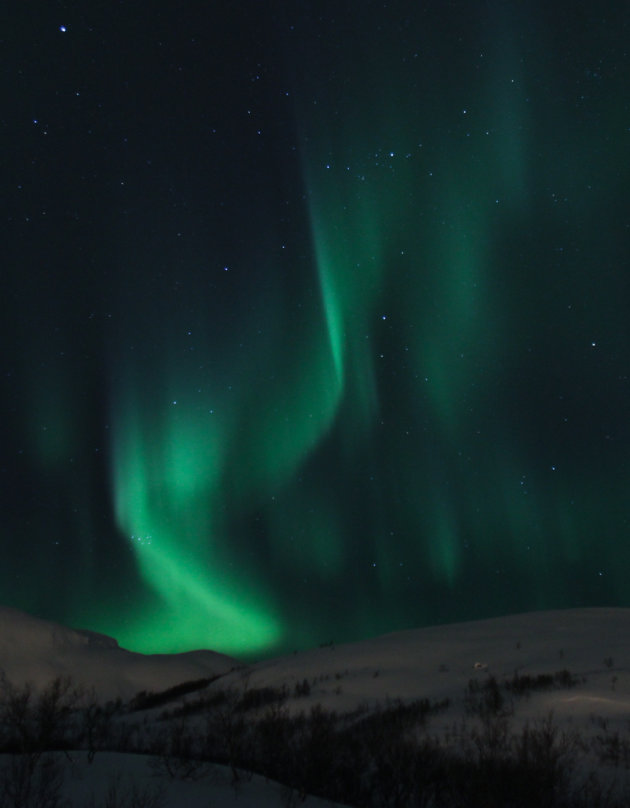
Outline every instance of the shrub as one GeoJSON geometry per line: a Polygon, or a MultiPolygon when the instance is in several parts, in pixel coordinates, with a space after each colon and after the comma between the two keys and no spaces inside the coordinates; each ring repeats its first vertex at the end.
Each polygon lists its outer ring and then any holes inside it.
{"type": "Polygon", "coordinates": [[[472,678],[469,682],[465,698],[465,707],[467,714],[479,716],[483,720],[495,717],[512,714],[513,710],[511,702],[507,704],[495,676],[491,676],[482,683],[472,678]]]}
{"type": "Polygon", "coordinates": [[[236,705],[236,709],[240,711],[245,712],[256,710],[274,703],[283,703],[288,698],[288,692],[286,686],[279,688],[268,687],[254,688],[245,690],[236,705]]]}
{"type": "Polygon", "coordinates": [[[163,691],[156,692],[148,691],[141,691],[129,701],[129,710],[132,712],[145,710],[164,705],[192,692],[200,690],[220,678],[219,676],[187,681],[169,688],[163,691]]]}
{"type": "Polygon", "coordinates": [[[305,697],[310,695],[311,690],[311,686],[308,680],[305,677],[302,682],[296,682],[294,689],[294,697],[305,697]]]}

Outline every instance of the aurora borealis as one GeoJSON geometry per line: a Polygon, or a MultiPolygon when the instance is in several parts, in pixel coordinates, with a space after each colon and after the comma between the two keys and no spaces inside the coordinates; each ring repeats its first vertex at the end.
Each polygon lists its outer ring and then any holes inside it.
{"type": "Polygon", "coordinates": [[[113,635],[127,648],[149,652],[207,648],[252,657],[415,626],[536,609],[630,603],[630,260],[630,74],[627,15],[622,4],[462,2],[187,2],[154,4],[150,15],[138,4],[34,2],[8,10],[3,33],[2,403],[0,603],[113,635]]]}

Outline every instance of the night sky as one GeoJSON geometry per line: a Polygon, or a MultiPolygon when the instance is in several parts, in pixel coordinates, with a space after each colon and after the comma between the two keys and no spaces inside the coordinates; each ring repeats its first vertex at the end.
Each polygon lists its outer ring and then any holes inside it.
{"type": "Polygon", "coordinates": [[[154,2],[25,0],[6,7],[2,26],[1,197],[0,602],[73,625],[106,632],[134,651],[177,651],[206,647],[250,658],[411,627],[537,609],[613,604],[630,607],[630,30],[626,3],[481,0],[255,0],[154,2]]]}

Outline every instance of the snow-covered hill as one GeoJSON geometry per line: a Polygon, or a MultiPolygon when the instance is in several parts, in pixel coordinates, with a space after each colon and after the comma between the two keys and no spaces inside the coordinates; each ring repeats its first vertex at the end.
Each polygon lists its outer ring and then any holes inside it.
{"type": "Polygon", "coordinates": [[[159,691],[185,681],[212,677],[224,674],[240,664],[233,658],[207,650],[169,655],[165,654],[147,655],[130,652],[119,647],[115,639],[92,631],[70,629],[53,622],[36,618],[16,609],[0,606],[0,668],[9,680],[15,683],[29,682],[36,687],[42,687],[58,676],[70,676],[76,684],[94,688],[100,700],[121,698],[127,700],[142,690],[159,691]]]}
{"type": "MultiPolygon", "coordinates": [[[[252,687],[288,685],[289,690],[305,678],[312,683],[309,700],[338,711],[352,710],[362,703],[387,699],[448,698],[457,706],[471,679],[482,683],[492,676],[501,681],[517,676],[534,676],[567,670],[580,684],[567,690],[555,689],[533,693],[517,707],[516,713],[530,718],[549,709],[575,723],[579,719],[588,720],[594,709],[611,716],[630,716],[630,608],[591,608],[527,613],[476,621],[401,631],[354,643],[339,646],[329,645],[258,663],[247,669],[248,685],[252,687]]],[[[244,671],[234,671],[215,686],[223,688],[243,677],[244,671]]],[[[304,709],[305,699],[299,699],[299,708],[304,709]]]]}
{"type": "MultiPolygon", "coordinates": [[[[515,750],[514,766],[524,765],[517,754],[529,729],[529,743],[542,743],[552,756],[569,754],[579,783],[595,770],[604,789],[614,785],[614,793],[625,799],[630,787],[630,609],[606,608],[539,612],[398,632],[340,646],[331,644],[248,665],[212,651],[147,656],[120,649],[114,639],[85,630],[69,629],[6,607],[0,609],[0,667],[17,686],[28,681],[43,688],[55,676],[70,675],[75,682],[95,689],[101,699],[130,699],[140,691],[160,692],[183,682],[213,680],[177,690],[152,700],[136,700],[115,719],[135,733],[135,752],[149,752],[156,739],[177,739],[173,727],[194,739],[211,738],[204,754],[211,760],[222,760],[217,735],[244,720],[255,739],[257,722],[267,714],[289,741],[291,765],[301,767],[298,750],[311,733],[308,716],[318,716],[316,707],[336,716],[327,743],[335,744],[335,755],[344,755],[339,744],[356,742],[352,727],[378,727],[369,747],[362,747],[362,771],[377,767],[378,756],[409,736],[404,710],[421,698],[430,706],[410,729],[441,751],[446,766],[453,753],[470,765],[476,754],[502,755],[502,748],[515,750]],[[401,705],[402,724],[378,723],[392,705],[401,705]],[[291,726],[292,716],[305,715],[291,726]]],[[[210,779],[181,783],[163,777],[163,805],[206,806],[211,795],[215,805],[281,805],[290,792],[261,778],[244,781],[238,795],[230,791],[230,768],[216,766],[210,779]]],[[[72,776],[66,776],[66,796],[79,799],[75,778],[84,782],[83,792],[101,794],[113,761],[126,779],[151,789],[156,782],[146,757],[120,754],[119,747],[106,746],[108,765],[99,751],[97,765],[87,765],[84,752],[74,754],[72,776]]],[[[257,770],[267,774],[260,748],[254,755],[257,770]]],[[[271,779],[283,780],[283,763],[272,772],[271,779]]],[[[285,754],[279,734],[274,741],[279,755],[285,754]]],[[[331,796],[329,791],[306,787],[309,792],[331,796]]],[[[386,766],[397,767],[395,756],[386,766]]]]}

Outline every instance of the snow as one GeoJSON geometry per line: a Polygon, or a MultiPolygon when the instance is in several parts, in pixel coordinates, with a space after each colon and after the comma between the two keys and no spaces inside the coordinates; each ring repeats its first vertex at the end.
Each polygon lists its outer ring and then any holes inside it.
{"type": "MultiPolygon", "coordinates": [[[[236,808],[286,808],[287,803],[284,786],[259,776],[243,773],[243,780],[234,785],[230,770],[222,766],[214,766],[208,775],[198,780],[176,780],[155,776],[149,756],[106,752],[98,753],[90,765],[84,752],[71,752],[71,762],[63,755],[58,753],[56,757],[65,770],[63,795],[74,806],[91,806],[93,802],[95,808],[107,805],[127,805],[133,789],[148,800],[153,794],[159,798],[159,808],[236,808]],[[115,793],[117,800],[112,799],[115,793]]],[[[334,803],[311,796],[299,803],[306,808],[333,808],[334,803]]],[[[8,756],[0,755],[0,771],[8,756]]]]}
{"type": "MultiPolygon", "coordinates": [[[[342,646],[326,646],[285,657],[261,662],[247,669],[249,687],[292,685],[305,678],[320,681],[309,698],[327,708],[342,711],[355,709],[361,703],[400,698],[406,700],[425,698],[436,700],[448,698],[458,703],[471,678],[483,682],[491,675],[500,680],[514,676],[546,674],[566,669],[575,677],[587,680],[576,690],[536,694],[521,703],[517,712],[525,719],[538,716],[552,706],[555,713],[573,719],[590,717],[595,698],[607,712],[618,714],[628,709],[630,698],[630,609],[594,608],[537,612],[397,632],[342,646]]],[[[243,678],[243,671],[235,671],[221,680],[222,688],[243,678]]]]}
{"type": "MultiPolygon", "coordinates": [[[[0,606],[0,667],[11,681],[43,686],[55,676],[69,674],[75,682],[94,687],[100,698],[130,698],[140,690],[161,691],[185,681],[218,676],[205,690],[206,694],[221,690],[285,687],[289,697],[283,707],[290,712],[308,712],[315,704],[342,714],[366,705],[384,705],[390,700],[449,700],[449,707],[430,719],[432,737],[453,737],[453,727],[474,720],[466,710],[466,692],[471,680],[482,686],[493,677],[501,684],[515,677],[569,671],[575,686],[534,690],[512,700],[510,720],[515,728],[538,723],[552,712],[558,726],[592,739],[605,723],[610,731],[627,732],[630,715],[630,609],[600,608],[536,612],[398,632],[340,646],[328,645],[245,666],[229,657],[209,651],[172,655],[138,655],[118,647],[114,639],[86,631],[70,629],[0,606]],[[306,679],[311,691],[305,696],[294,689],[306,679]]],[[[78,805],[86,803],[91,793],[103,794],[115,779],[163,789],[164,805],[207,806],[210,793],[213,806],[279,806],[287,803],[283,787],[255,775],[232,788],[230,770],[215,765],[211,775],[195,782],[156,778],[145,756],[100,751],[91,765],[82,753],[74,753],[65,793],[78,805]]],[[[323,806],[332,804],[310,798],[306,806],[323,806]]],[[[615,771],[614,779],[625,783],[628,773],[615,771]]],[[[178,698],[179,703],[199,697],[197,692],[178,698]]],[[[151,722],[157,716],[148,711],[144,720],[151,722]]]]}
{"type": "Polygon", "coordinates": [[[211,651],[198,651],[169,655],[164,654],[146,655],[132,652],[119,648],[115,639],[92,631],[67,628],[8,607],[0,607],[0,668],[11,682],[29,682],[41,688],[57,676],[71,676],[75,683],[94,689],[100,700],[129,699],[141,690],[154,691],[163,690],[182,682],[221,675],[239,664],[234,658],[211,651]]]}

